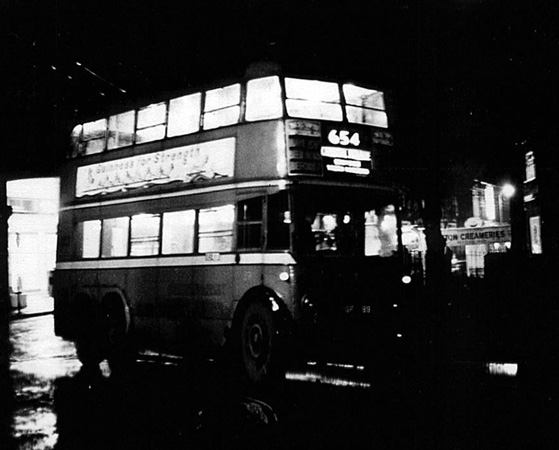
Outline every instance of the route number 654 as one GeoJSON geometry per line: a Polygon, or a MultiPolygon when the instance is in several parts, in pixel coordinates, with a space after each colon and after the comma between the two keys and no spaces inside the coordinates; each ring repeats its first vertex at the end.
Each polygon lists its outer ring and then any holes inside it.
{"type": "Polygon", "coordinates": [[[331,144],[336,145],[340,145],[345,146],[349,145],[358,146],[360,145],[360,137],[358,132],[354,132],[351,136],[349,130],[342,130],[332,129],[328,135],[328,140],[331,144]]]}

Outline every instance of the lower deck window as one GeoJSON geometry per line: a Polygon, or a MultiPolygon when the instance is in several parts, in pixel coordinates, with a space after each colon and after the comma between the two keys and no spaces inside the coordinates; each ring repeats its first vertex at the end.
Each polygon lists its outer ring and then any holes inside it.
{"type": "Polygon", "coordinates": [[[130,253],[131,256],[138,256],[157,255],[159,252],[159,239],[160,217],[159,215],[149,214],[141,214],[132,217],[131,226],[130,253]]]}
{"type": "Polygon", "coordinates": [[[101,257],[120,257],[127,256],[128,250],[129,217],[122,217],[103,220],[102,231],[102,250],[101,257]]]}
{"type": "Polygon", "coordinates": [[[224,205],[226,206],[199,210],[199,217],[198,251],[201,253],[220,252],[226,252],[232,250],[233,239],[234,205],[224,205]]]}
{"type": "Polygon", "coordinates": [[[195,217],[196,215],[194,210],[188,210],[186,211],[180,211],[164,213],[163,216],[162,243],[162,254],[170,254],[193,253],[194,249],[195,217]]]}
{"type": "Polygon", "coordinates": [[[263,205],[263,200],[262,196],[257,198],[243,201],[238,203],[237,208],[237,249],[260,249],[262,246],[262,229],[263,217],[262,213],[263,205]]]}
{"type": "Polygon", "coordinates": [[[101,220],[92,220],[80,223],[78,234],[81,235],[81,248],[80,253],[82,258],[96,258],[99,256],[101,237],[101,220]]]}

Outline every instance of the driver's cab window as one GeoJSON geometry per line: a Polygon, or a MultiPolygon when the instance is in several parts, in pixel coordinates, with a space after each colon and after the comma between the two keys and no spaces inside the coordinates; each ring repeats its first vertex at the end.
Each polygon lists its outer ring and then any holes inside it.
{"type": "Polygon", "coordinates": [[[397,219],[394,205],[385,205],[387,206],[377,208],[373,210],[365,212],[365,256],[372,256],[388,257],[393,255],[397,250],[398,246],[397,225],[397,219]]]}
{"type": "Polygon", "coordinates": [[[300,231],[302,248],[305,252],[334,252],[347,254],[352,253],[355,247],[356,237],[356,225],[354,215],[350,212],[322,212],[307,211],[304,218],[304,222],[300,231]]]}

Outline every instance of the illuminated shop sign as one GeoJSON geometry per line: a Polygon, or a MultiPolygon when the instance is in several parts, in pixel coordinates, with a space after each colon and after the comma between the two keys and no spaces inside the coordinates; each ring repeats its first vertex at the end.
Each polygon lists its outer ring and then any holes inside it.
{"type": "Polygon", "coordinates": [[[505,226],[484,227],[474,228],[449,228],[441,230],[442,235],[446,240],[446,247],[452,247],[471,245],[497,243],[511,242],[511,229],[509,225],[505,226]]]}
{"type": "Polygon", "coordinates": [[[367,176],[371,174],[372,168],[372,138],[370,132],[354,127],[346,127],[339,124],[327,124],[313,121],[292,120],[287,121],[288,161],[290,175],[307,175],[320,176],[336,174],[345,174],[361,176],[367,176]]]}
{"type": "Polygon", "coordinates": [[[531,181],[536,179],[536,170],[535,157],[533,151],[532,151],[525,153],[525,174],[526,182],[531,181]]]}
{"type": "Polygon", "coordinates": [[[218,140],[161,151],[153,153],[131,157],[79,167],[77,171],[76,192],[77,197],[106,193],[156,184],[163,184],[178,181],[186,183],[233,176],[234,171],[235,137],[218,140]]]}

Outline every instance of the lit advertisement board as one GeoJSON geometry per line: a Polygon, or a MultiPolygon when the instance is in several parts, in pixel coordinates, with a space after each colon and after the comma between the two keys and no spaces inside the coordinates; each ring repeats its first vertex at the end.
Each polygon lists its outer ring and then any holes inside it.
{"type": "Polygon", "coordinates": [[[76,191],[76,197],[80,197],[113,192],[156,184],[163,184],[178,181],[185,183],[234,176],[235,138],[227,138],[193,145],[185,146],[142,155],[123,158],[84,166],[77,168],[76,191]]]}
{"type": "Polygon", "coordinates": [[[303,120],[288,120],[286,125],[288,160],[288,175],[302,175],[323,177],[350,176],[366,177],[371,175],[373,170],[373,131],[363,127],[358,127],[340,123],[331,123],[303,120]]]}
{"type": "Polygon", "coordinates": [[[510,225],[498,225],[500,226],[477,227],[470,228],[466,227],[462,228],[450,228],[442,229],[441,232],[446,241],[446,246],[451,248],[460,246],[510,242],[511,240],[511,229],[510,225]]]}

